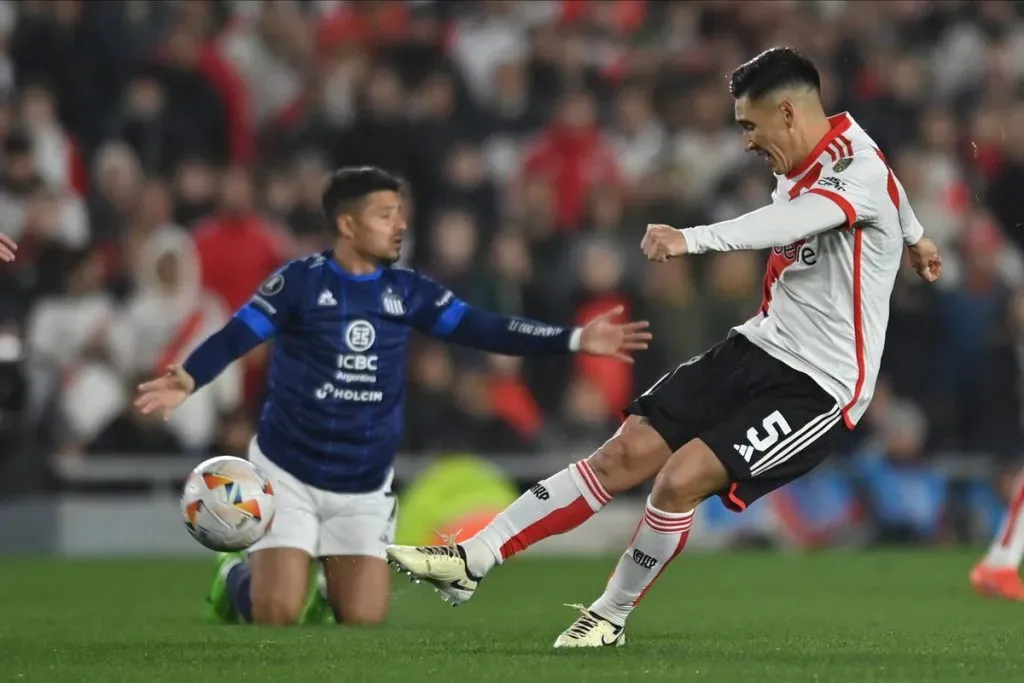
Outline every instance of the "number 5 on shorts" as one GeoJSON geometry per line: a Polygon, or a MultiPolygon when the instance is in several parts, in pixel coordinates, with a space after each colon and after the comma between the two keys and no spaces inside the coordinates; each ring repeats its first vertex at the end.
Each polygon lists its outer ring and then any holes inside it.
{"type": "Polygon", "coordinates": [[[752,448],[740,450],[745,460],[750,463],[751,456],[756,452],[764,452],[776,444],[780,438],[789,434],[793,431],[781,412],[776,410],[764,418],[762,422],[763,435],[759,435],[757,427],[751,427],[746,433],[747,440],[752,448]]]}

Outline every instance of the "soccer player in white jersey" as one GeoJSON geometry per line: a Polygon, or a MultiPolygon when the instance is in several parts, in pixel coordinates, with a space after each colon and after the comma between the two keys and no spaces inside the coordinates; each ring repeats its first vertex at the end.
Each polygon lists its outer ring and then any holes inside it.
{"type": "Polygon", "coordinates": [[[649,225],[640,247],[653,262],[705,252],[771,248],[760,310],[719,344],[668,373],[634,401],[620,430],[591,456],[538,483],[474,537],[460,544],[428,547],[390,546],[389,561],[413,577],[431,582],[446,600],[458,603],[471,597],[482,577],[496,565],[543,538],[576,528],[615,496],[656,475],[641,521],[604,590],[555,641],[555,647],[595,647],[623,645],[625,620],[657,577],[685,546],[696,506],[707,497],[719,495],[727,507],[741,512],[754,500],[810,471],[824,459],[862,416],[872,396],[883,348],[891,290],[906,245],[916,271],[928,282],[938,279],[942,266],[934,244],[926,239],[902,188],[873,141],[847,113],[827,118],[820,97],[820,77],[813,63],[792,49],[775,47],[736,69],[730,78],[736,117],[749,150],[760,155],[778,178],[772,204],[733,220],[680,230],[664,225],[649,225]]]}
{"type": "Polygon", "coordinates": [[[1024,555],[1024,472],[1021,472],[1014,483],[1010,504],[1001,522],[1000,527],[986,554],[979,563],[974,566],[970,574],[970,580],[975,589],[982,595],[1012,601],[1024,601],[1024,585],[1019,572],[1024,555]]]}

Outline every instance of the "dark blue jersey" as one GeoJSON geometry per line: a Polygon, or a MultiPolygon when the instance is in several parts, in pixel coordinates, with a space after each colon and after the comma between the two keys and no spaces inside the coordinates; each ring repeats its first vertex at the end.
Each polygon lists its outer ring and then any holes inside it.
{"type": "Polygon", "coordinates": [[[495,315],[470,307],[440,285],[413,271],[386,267],[367,275],[349,275],[328,252],[290,263],[266,280],[226,327],[201,345],[186,361],[185,368],[202,387],[234,360],[272,336],[276,340],[269,371],[268,393],[258,428],[259,447],[273,462],[311,486],[337,492],[364,492],[380,487],[388,475],[402,437],[406,347],[413,328],[439,338],[498,353],[518,355],[567,352],[579,342],[573,329],[495,315]]]}

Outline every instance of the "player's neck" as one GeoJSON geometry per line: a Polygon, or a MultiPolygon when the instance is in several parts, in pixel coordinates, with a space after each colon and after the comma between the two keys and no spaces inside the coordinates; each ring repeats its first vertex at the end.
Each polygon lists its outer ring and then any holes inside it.
{"type": "Polygon", "coordinates": [[[336,262],[343,270],[351,275],[366,275],[377,271],[380,266],[376,262],[367,260],[359,255],[353,250],[343,248],[340,244],[335,246],[333,253],[333,257],[336,262]]]}
{"type": "Polygon", "coordinates": [[[815,150],[820,142],[831,132],[832,127],[827,117],[823,113],[820,117],[816,116],[811,119],[803,129],[799,131],[797,142],[797,148],[794,155],[794,161],[798,165],[805,161],[815,150]]]}

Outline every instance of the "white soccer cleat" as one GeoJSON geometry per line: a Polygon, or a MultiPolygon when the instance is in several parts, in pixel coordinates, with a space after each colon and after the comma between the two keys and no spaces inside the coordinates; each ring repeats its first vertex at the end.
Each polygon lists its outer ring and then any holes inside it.
{"type": "Polygon", "coordinates": [[[474,594],[480,580],[468,571],[464,549],[452,540],[443,546],[413,546],[391,545],[386,548],[387,561],[401,572],[405,573],[416,583],[422,580],[431,583],[444,601],[449,602],[454,607],[470,599],[474,594]]]}
{"type": "Polygon", "coordinates": [[[572,625],[558,637],[554,643],[554,648],[587,648],[616,647],[624,645],[626,641],[624,627],[616,625],[591,611],[582,605],[565,605],[580,610],[580,615],[572,625]]]}

